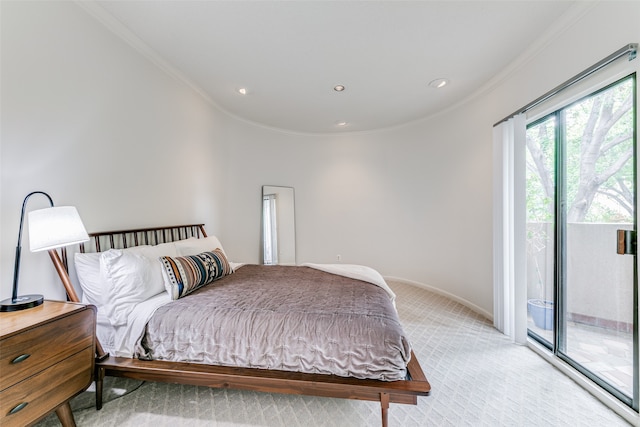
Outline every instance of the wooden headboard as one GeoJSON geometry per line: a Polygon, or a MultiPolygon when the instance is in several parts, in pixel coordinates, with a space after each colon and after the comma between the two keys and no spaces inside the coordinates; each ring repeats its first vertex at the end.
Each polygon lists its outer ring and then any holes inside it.
{"type": "Polygon", "coordinates": [[[142,245],[154,245],[186,239],[192,237],[200,238],[207,237],[203,224],[187,224],[189,225],[166,226],[99,232],[89,234],[91,240],[88,244],[80,243],[80,252],[84,253],[88,251],[93,252],[99,252],[110,249],[124,249],[130,247],[142,245]]]}
{"type": "MultiPolygon", "coordinates": [[[[191,237],[202,238],[207,237],[203,224],[190,224],[186,225],[166,226],[89,233],[90,241],[79,245],[80,252],[99,252],[110,249],[122,249],[142,245],[153,245],[185,239],[191,237]]],[[[80,302],[69,277],[67,254],[66,248],[60,248],[60,255],[56,249],[48,250],[52,261],[64,286],[69,300],[75,302],[80,302]]]]}
{"type": "MultiPolygon", "coordinates": [[[[90,252],[99,252],[110,249],[124,249],[130,247],[142,245],[154,245],[186,239],[191,237],[202,238],[207,237],[203,224],[187,224],[189,225],[166,226],[89,233],[90,241],[79,245],[80,253],[86,253],[88,248],[90,252]]],[[[67,294],[69,300],[73,302],[80,302],[69,277],[66,248],[62,247],[59,255],[56,249],[49,250],[50,256],[67,294]]],[[[96,337],[96,360],[104,360],[108,355],[102,348],[96,337]]]]}

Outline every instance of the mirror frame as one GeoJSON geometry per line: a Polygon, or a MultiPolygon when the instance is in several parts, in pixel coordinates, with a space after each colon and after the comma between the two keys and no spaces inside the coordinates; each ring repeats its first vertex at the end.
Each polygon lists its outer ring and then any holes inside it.
{"type": "Polygon", "coordinates": [[[274,185],[263,185],[261,199],[261,229],[260,256],[261,264],[266,265],[296,265],[297,260],[296,247],[295,195],[295,187],[274,185]],[[277,253],[277,259],[275,263],[265,263],[265,237],[267,234],[265,228],[265,210],[264,201],[265,195],[274,194],[281,196],[283,204],[277,208],[276,223],[277,235],[276,239],[277,253]]]}

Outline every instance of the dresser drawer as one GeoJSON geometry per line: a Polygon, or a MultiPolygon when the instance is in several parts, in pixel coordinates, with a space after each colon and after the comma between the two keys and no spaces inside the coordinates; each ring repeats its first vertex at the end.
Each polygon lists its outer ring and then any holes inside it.
{"type": "Polygon", "coordinates": [[[11,387],[0,392],[0,423],[1,427],[24,426],[36,420],[43,414],[48,413],[73,396],[90,385],[92,378],[92,360],[95,352],[91,346],[86,349],[11,387]],[[10,415],[10,411],[21,404],[24,405],[22,409],[10,415]]]}
{"type": "MultiPolygon", "coordinates": [[[[29,376],[57,363],[82,350],[89,347],[92,352],[94,328],[94,312],[90,310],[82,310],[61,318],[57,321],[48,323],[35,327],[1,340],[0,345],[0,391],[20,382],[29,376]]],[[[2,406],[5,403],[3,398],[2,406]]]]}

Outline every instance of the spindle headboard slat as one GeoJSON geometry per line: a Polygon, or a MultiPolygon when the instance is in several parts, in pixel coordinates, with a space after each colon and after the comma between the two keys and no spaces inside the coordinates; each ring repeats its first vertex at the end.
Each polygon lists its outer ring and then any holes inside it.
{"type": "Polygon", "coordinates": [[[207,237],[203,224],[188,224],[186,225],[164,226],[160,227],[132,229],[102,232],[89,233],[90,239],[89,245],[84,243],[80,244],[80,252],[83,253],[90,251],[100,252],[104,250],[113,249],[123,249],[141,244],[148,245],[154,245],[186,239],[191,237],[200,238],[207,237]]]}

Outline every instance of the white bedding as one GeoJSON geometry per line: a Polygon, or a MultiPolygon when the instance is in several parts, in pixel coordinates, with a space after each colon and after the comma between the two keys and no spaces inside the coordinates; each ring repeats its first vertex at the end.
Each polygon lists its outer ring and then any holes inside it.
{"type": "MultiPolygon", "coordinates": [[[[113,346],[103,345],[105,350],[117,357],[133,357],[136,343],[143,333],[147,322],[159,307],[172,301],[168,293],[164,292],[136,305],[129,315],[125,325],[113,327],[107,322],[98,322],[97,329],[97,334],[102,343],[102,337],[108,337],[113,346]]],[[[395,308],[395,295],[378,272],[371,268],[365,266],[349,264],[323,264],[305,263],[304,266],[339,275],[371,283],[380,287],[387,292],[395,308]]],[[[243,267],[244,263],[231,263],[233,270],[243,267]]]]}
{"type": "MultiPolygon", "coordinates": [[[[110,353],[117,357],[132,357],[136,342],[142,335],[148,321],[158,308],[172,301],[168,293],[165,292],[157,295],[143,302],[136,305],[129,315],[127,323],[125,325],[113,327],[108,323],[102,326],[111,330],[113,337],[113,346],[110,353]]],[[[110,332],[102,332],[107,335],[110,332]]]]}
{"type": "Polygon", "coordinates": [[[389,295],[395,308],[396,306],[395,302],[396,296],[379,272],[372,268],[366,266],[351,264],[325,264],[303,263],[301,265],[327,272],[374,284],[385,290],[389,295]]]}
{"type": "Polygon", "coordinates": [[[97,317],[96,336],[102,347],[104,351],[110,354],[114,355],[114,340],[115,340],[113,327],[106,316],[98,308],[97,317]]]}

